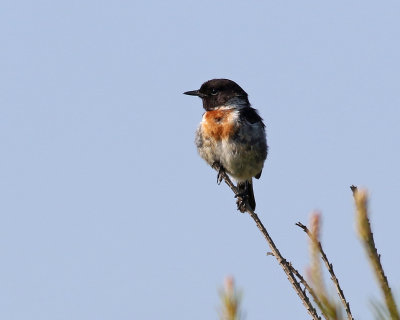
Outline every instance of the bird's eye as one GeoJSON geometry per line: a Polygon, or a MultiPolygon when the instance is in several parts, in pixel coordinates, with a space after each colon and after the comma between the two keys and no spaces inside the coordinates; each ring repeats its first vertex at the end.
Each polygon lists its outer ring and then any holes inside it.
{"type": "Polygon", "coordinates": [[[216,89],[212,89],[211,94],[212,95],[217,95],[218,93],[218,91],[216,89]]]}

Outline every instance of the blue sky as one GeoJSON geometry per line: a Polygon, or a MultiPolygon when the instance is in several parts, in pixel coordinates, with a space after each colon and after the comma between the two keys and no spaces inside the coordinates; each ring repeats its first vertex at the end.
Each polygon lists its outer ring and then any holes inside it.
{"type": "Polygon", "coordinates": [[[294,225],[297,221],[307,223],[311,210],[320,209],[323,215],[323,242],[356,318],[372,319],[368,300],[380,296],[356,234],[350,184],[365,186],[370,191],[373,228],[388,278],[398,297],[400,289],[398,241],[400,177],[399,124],[400,84],[400,4],[396,1],[336,1],[332,3],[317,1],[201,1],[5,1],[0,7],[0,33],[2,44],[0,52],[0,192],[1,196],[0,247],[0,318],[10,319],[217,319],[218,289],[226,275],[233,275],[244,293],[243,304],[248,319],[308,319],[307,313],[275,260],[265,254],[269,250],[252,220],[236,211],[233,196],[225,185],[216,185],[216,174],[197,154],[194,144],[194,133],[203,112],[199,99],[182,95],[184,91],[198,89],[203,81],[218,77],[229,78],[241,84],[266,122],[270,152],[262,177],[254,186],[258,213],[284,256],[303,272],[308,266],[308,252],[306,235],[294,225]]]}

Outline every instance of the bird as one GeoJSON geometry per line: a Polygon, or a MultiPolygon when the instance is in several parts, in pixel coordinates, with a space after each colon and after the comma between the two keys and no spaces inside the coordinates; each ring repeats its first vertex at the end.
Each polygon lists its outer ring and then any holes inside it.
{"type": "Polygon", "coordinates": [[[261,177],[264,164],[268,154],[268,149],[265,125],[257,110],[252,107],[249,101],[247,93],[234,81],[227,79],[214,79],[204,82],[198,90],[183,92],[187,95],[200,97],[205,111],[195,135],[195,142],[199,155],[211,166],[220,170],[217,177],[217,182],[221,181],[220,175],[224,171],[237,182],[238,211],[245,212],[246,200],[254,212],[256,205],[252,181],[253,177],[257,179],[261,177]]]}

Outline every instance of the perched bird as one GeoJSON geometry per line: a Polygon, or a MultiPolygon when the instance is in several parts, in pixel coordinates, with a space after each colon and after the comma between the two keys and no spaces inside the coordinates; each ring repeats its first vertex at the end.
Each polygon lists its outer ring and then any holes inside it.
{"type": "MultiPolygon", "coordinates": [[[[238,196],[249,203],[250,207],[254,210],[256,206],[253,190],[252,177],[259,179],[267,156],[268,148],[266,140],[265,126],[256,109],[252,108],[249,102],[247,93],[235,82],[227,79],[212,79],[202,84],[201,89],[183,93],[189,95],[201,97],[205,111],[196,133],[195,141],[199,154],[207,163],[213,167],[217,165],[237,181],[238,196]]],[[[244,203],[238,202],[238,209],[244,213],[244,203]]]]}

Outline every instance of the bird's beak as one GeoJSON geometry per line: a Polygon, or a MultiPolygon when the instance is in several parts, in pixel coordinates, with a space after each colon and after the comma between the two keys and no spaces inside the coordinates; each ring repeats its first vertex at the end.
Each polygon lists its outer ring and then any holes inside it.
{"type": "Polygon", "coordinates": [[[197,96],[201,98],[205,97],[206,95],[202,93],[198,90],[194,90],[192,91],[188,91],[183,93],[186,95],[197,96]]]}

